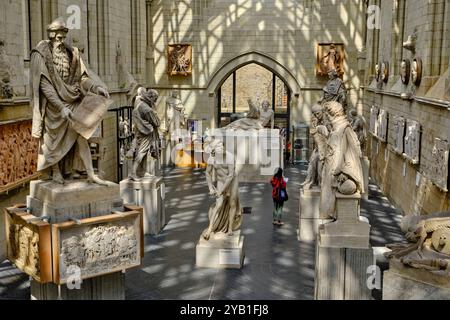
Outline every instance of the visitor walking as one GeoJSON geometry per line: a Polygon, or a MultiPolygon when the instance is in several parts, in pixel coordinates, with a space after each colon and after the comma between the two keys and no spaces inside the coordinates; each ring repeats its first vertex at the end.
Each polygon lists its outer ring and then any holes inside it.
{"type": "Polygon", "coordinates": [[[274,204],[273,219],[273,224],[280,226],[284,224],[281,220],[282,218],[282,213],[284,202],[288,200],[288,196],[286,190],[286,182],[287,182],[283,176],[283,170],[279,167],[271,180],[271,184],[273,188],[272,192],[272,196],[274,204]]]}

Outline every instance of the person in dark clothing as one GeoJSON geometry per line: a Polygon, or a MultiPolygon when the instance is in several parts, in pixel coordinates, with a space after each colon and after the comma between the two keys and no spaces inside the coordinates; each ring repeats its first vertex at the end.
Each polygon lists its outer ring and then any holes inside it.
{"type": "Polygon", "coordinates": [[[280,199],[280,189],[286,189],[286,182],[283,176],[283,170],[280,168],[278,168],[276,174],[272,177],[271,182],[272,188],[273,188],[272,192],[272,196],[274,204],[273,219],[273,224],[280,226],[284,224],[281,220],[282,218],[282,212],[284,203],[284,199],[280,199]]]}

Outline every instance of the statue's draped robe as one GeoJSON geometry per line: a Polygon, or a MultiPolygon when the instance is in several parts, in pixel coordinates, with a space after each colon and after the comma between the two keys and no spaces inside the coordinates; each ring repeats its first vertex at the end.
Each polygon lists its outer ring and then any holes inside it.
{"type": "MultiPolygon", "coordinates": [[[[233,231],[238,230],[241,225],[243,218],[242,214],[242,210],[239,199],[238,177],[235,175],[227,188],[223,191],[223,200],[219,206],[217,202],[209,208],[209,216],[210,224],[213,233],[225,233],[229,232],[229,223],[230,217],[233,213],[231,210],[232,206],[230,205],[234,202],[234,218],[232,226],[233,231]]],[[[221,187],[221,182],[219,182],[218,189],[221,187]]],[[[229,166],[223,165],[227,167],[229,166]]]]}
{"type": "Polygon", "coordinates": [[[322,171],[320,208],[320,212],[331,217],[336,217],[335,212],[337,182],[336,177],[332,174],[333,172],[346,174],[350,180],[355,182],[358,191],[362,193],[364,189],[363,184],[363,177],[361,161],[362,154],[357,136],[346,119],[343,119],[335,124],[327,143],[327,152],[322,171]]]}
{"type": "Polygon", "coordinates": [[[32,127],[32,136],[40,139],[37,170],[41,171],[54,165],[63,159],[71,161],[70,157],[74,154],[72,149],[79,135],[71,126],[69,120],[62,117],[61,110],[66,107],[74,111],[88,92],[93,92],[98,84],[92,80],[77,48],[66,46],[70,64],[69,76],[66,82],[59,75],[53,63],[52,50],[50,41],[45,40],[40,42],[32,52],[31,57],[31,79],[33,120],[32,127]]]}
{"type": "Polygon", "coordinates": [[[158,160],[159,158],[159,139],[158,128],[160,125],[160,120],[155,110],[152,109],[148,104],[141,100],[138,100],[133,111],[133,118],[135,138],[136,148],[136,161],[140,163],[151,150],[154,150],[158,160]]]}

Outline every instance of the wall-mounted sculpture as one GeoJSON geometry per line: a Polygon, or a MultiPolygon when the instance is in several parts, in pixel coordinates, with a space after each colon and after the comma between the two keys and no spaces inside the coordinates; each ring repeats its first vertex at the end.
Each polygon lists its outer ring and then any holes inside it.
{"type": "Polygon", "coordinates": [[[388,123],[388,113],[386,110],[382,109],[379,112],[377,122],[377,137],[378,137],[380,141],[385,142],[387,141],[388,123]]]}
{"type": "Polygon", "coordinates": [[[416,121],[411,120],[407,120],[405,140],[404,149],[404,156],[408,159],[414,164],[419,164],[420,160],[420,151],[421,129],[420,124],[416,121]]]}
{"type": "Polygon", "coordinates": [[[0,128],[0,190],[8,188],[16,183],[25,182],[35,176],[37,167],[38,141],[37,139],[33,139],[31,135],[31,120],[18,123],[1,125],[0,128]]]}
{"type": "Polygon", "coordinates": [[[429,163],[426,169],[426,174],[436,186],[438,186],[442,191],[447,192],[448,190],[448,182],[449,160],[449,153],[450,145],[447,141],[437,138],[434,139],[434,144],[429,163]]]}
{"type": "Polygon", "coordinates": [[[393,123],[393,134],[394,148],[395,152],[400,153],[398,154],[403,154],[404,149],[404,145],[405,129],[406,122],[405,118],[404,118],[400,116],[394,116],[393,123]]]}
{"type": "Polygon", "coordinates": [[[411,80],[414,85],[419,86],[421,82],[422,78],[422,62],[421,58],[415,58],[412,63],[411,70],[411,80]]]}
{"type": "Polygon", "coordinates": [[[389,62],[385,61],[381,63],[381,78],[380,80],[385,83],[387,83],[389,79],[390,70],[389,69],[389,62]]]}
{"type": "Polygon", "coordinates": [[[379,108],[375,106],[373,106],[371,107],[370,116],[370,124],[369,131],[373,136],[377,136],[378,128],[378,118],[379,108]]]}
{"type": "Polygon", "coordinates": [[[400,72],[401,80],[404,85],[408,85],[410,80],[411,68],[411,63],[409,59],[406,59],[402,61],[400,67],[400,72]]]}
{"type": "Polygon", "coordinates": [[[172,76],[179,75],[187,76],[192,74],[192,45],[188,44],[169,44],[168,47],[168,74],[172,76]]]}
{"type": "Polygon", "coordinates": [[[375,79],[377,83],[379,83],[381,79],[381,63],[377,63],[376,65],[375,63],[375,72],[374,70],[375,75],[375,79]]]}
{"type": "Polygon", "coordinates": [[[340,78],[344,73],[343,66],[344,68],[344,57],[345,59],[344,44],[325,43],[321,43],[317,45],[317,48],[316,75],[325,76],[332,70],[336,70],[340,78]]]}
{"type": "Polygon", "coordinates": [[[0,99],[8,99],[12,98],[14,94],[13,89],[11,86],[11,77],[12,75],[11,62],[7,54],[6,55],[5,45],[4,41],[0,40],[0,99]]]}

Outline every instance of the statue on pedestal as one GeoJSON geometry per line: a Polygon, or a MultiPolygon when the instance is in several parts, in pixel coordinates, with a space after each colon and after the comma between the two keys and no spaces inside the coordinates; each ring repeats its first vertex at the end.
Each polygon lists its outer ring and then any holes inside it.
{"type": "Polygon", "coordinates": [[[206,146],[205,151],[210,154],[206,171],[206,178],[208,185],[210,194],[216,198],[215,204],[210,207],[208,215],[209,217],[209,227],[202,233],[202,237],[208,241],[213,234],[221,233],[232,237],[234,231],[239,230],[243,218],[239,199],[238,178],[235,172],[235,164],[226,164],[226,154],[222,141],[214,138],[207,138],[205,142],[206,146]],[[217,183],[216,187],[213,182],[215,176],[217,183]]]}
{"type": "Polygon", "coordinates": [[[270,107],[270,103],[266,100],[265,99],[262,103],[260,111],[260,117],[263,127],[273,129],[274,127],[274,112],[270,107]]]}
{"type": "Polygon", "coordinates": [[[347,103],[347,94],[345,85],[343,81],[339,78],[336,70],[333,69],[328,72],[329,80],[327,84],[323,90],[324,94],[321,102],[323,103],[333,101],[339,102],[344,108],[345,111],[347,103]]]}
{"type": "MultiPolygon", "coordinates": [[[[133,166],[130,174],[130,178],[136,180],[142,177],[138,174],[138,170],[144,159],[151,160],[155,163],[159,163],[159,135],[158,131],[160,124],[160,120],[155,109],[156,102],[158,98],[158,94],[156,90],[151,89],[147,91],[141,87],[138,91],[138,95],[135,100],[134,107],[132,114],[133,120],[134,139],[131,148],[127,153],[127,158],[133,158],[133,166]],[[150,157],[154,159],[149,159],[150,157]]],[[[144,176],[145,177],[156,175],[154,171],[146,166],[144,176]]]]}
{"type": "Polygon", "coordinates": [[[180,97],[179,91],[175,90],[171,90],[171,96],[167,98],[166,103],[166,129],[168,133],[176,138],[171,140],[177,141],[180,134],[179,130],[186,125],[186,120],[185,109],[180,97]]]}
{"type": "Polygon", "coordinates": [[[37,170],[51,173],[52,180],[64,185],[64,178],[63,174],[72,171],[74,158],[80,157],[87,172],[88,180],[99,184],[108,185],[109,183],[100,179],[94,172],[88,140],[100,124],[111,102],[108,92],[104,84],[85,65],[78,48],[69,46],[65,42],[68,29],[62,19],[56,19],[47,28],[49,40],[42,40],[31,52],[31,81],[32,99],[31,103],[33,112],[32,136],[40,140],[37,170]]]}
{"type": "Polygon", "coordinates": [[[309,190],[313,186],[321,186],[321,175],[323,163],[326,153],[327,140],[329,133],[324,120],[323,109],[320,104],[317,104],[312,107],[312,111],[311,128],[310,132],[313,137],[315,143],[315,147],[310,158],[307,174],[306,180],[302,185],[305,190],[309,190]]]}
{"type": "Polygon", "coordinates": [[[324,104],[325,114],[332,127],[332,130],[327,141],[326,153],[322,173],[322,178],[320,208],[321,214],[325,214],[336,219],[335,211],[336,195],[336,191],[344,195],[351,195],[360,192],[364,192],[363,175],[362,171],[361,158],[362,154],[357,135],[353,130],[347,118],[342,105],[338,102],[333,101],[324,104]]]}
{"type": "Polygon", "coordinates": [[[235,121],[226,126],[221,129],[225,130],[259,130],[264,128],[261,119],[260,114],[260,110],[252,100],[248,97],[247,101],[249,105],[249,111],[246,116],[246,117],[235,121]]]}

